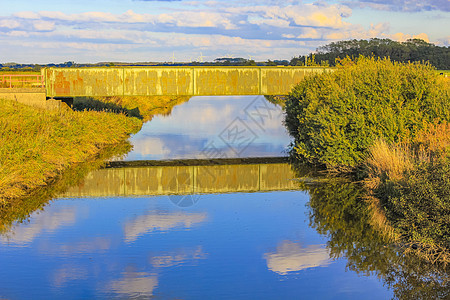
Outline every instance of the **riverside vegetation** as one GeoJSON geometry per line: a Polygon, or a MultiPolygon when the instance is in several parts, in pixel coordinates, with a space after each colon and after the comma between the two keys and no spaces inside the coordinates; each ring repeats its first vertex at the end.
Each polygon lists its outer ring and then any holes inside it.
{"type": "Polygon", "coordinates": [[[59,178],[62,173],[75,165],[88,161],[102,154],[106,148],[123,143],[131,133],[135,133],[140,130],[143,120],[148,121],[154,113],[168,114],[174,106],[188,100],[188,97],[109,97],[94,99],[74,99],[74,110],[50,111],[34,108],[14,102],[0,99],[0,152],[0,215],[8,211],[8,207],[19,201],[18,198],[22,198],[36,192],[38,188],[45,186],[59,178]]]}
{"type": "Polygon", "coordinates": [[[84,161],[100,152],[105,146],[118,143],[126,139],[130,133],[136,132],[140,129],[142,122],[136,118],[129,118],[124,115],[91,111],[75,112],[70,110],[54,111],[48,111],[27,106],[12,101],[0,100],[1,107],[0,118],[0,205],[5,205],[9,200],[27,195],[31,191],[46,184],[63,170],[76,163],[84,161]]]}
{"type": "Polygon", "coordinates": [[[368,194],[366,198],[379,205],[388,225],[392,227],[398,243],[409,246],[433,262],[450,262],[450,127],[450,102],[449,81],[438,75],[435,69],[427,64],[398,63],[385,59],[368,58],[360,56],[357,60],[343,59],[338,62],[338,67],[334,72],[312,75],[295,87],[286,100],[286,126],[295,140],[290,148],[291,156],[297,161],[325,168],[333,172],[352,174],[363,181],[368,194]]]}

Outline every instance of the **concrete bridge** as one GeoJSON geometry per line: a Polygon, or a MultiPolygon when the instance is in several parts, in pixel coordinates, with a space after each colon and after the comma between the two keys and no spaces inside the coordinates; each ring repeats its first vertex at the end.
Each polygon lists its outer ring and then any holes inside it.
{"type": "Polygon", "coordinates": [[[324,72],[331,69],[319,67],[286,67],[282,66],[276,67],[238,67],[234,66],[226,67],[197,67],[183,66],[181,67],[114,67],[92,68],[47,68],[42,70],[45,80],[46,91],[47,97],[88,97],[111,96],[194,96],[225,95],[285,95],[309,73],[324,72]]]}
{"type": "Polygon", "coordinates": [[[249,192],[288,190],[295,190],[300,189],[298,182],[294,180],[295,175],[288,163],[266,163],[262,164],[202,165],[176,166],[167,165],[163,166],[137,167],[107,168],[94,171],[87,175],[82,183],[78,187],[73,187],[59,197],[96,197],[121,196],[168,195],[180,195],[214,193],[249,192]]]}

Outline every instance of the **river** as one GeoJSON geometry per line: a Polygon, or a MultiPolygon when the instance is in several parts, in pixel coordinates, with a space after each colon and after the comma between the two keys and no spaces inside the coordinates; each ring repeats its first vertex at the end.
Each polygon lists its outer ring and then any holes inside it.
{"type": "MultiPolygon", "coordinates": [[[[63,190],[41,209],[32,212],[27,220],[14,223],[0,234],[0,299],[109,299],[113,298],[208,299],[384,299],[407,294],[436,270],[429,269],[417,279],[414,261],[404,261],[396,249],[388,246],[385,238],[369,224],[370,212],[355,184],[340,179],[320,180],[303,168],[292,168],[283,158],[290,139],[282,124],[282,109],[261,97],[193,97],[187,102],[175,107],[170,115],[156,116],[131,138],[134,149],[110,165],[117,167],[95,170],[84,175],[79,183],[63,190]]],[[[441,288],[437,281],[427,296],[441,288]]]]}

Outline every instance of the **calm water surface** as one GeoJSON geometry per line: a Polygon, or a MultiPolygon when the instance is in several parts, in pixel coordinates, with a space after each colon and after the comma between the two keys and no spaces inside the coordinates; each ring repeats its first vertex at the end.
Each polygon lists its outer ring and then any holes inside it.
{"type": "MultiPolygon", "coordinates": [[[[380,263],[390,264],[381,254],[384,248],[375,242],[372,231],[364,226],[365,214],[344,204],[354,193],[352,187],[339,183],[320,188],[303,184],[292,179],[297,175],[288,165],[268,163],[194,167],[182,169],[178,166],[98,170],[88,175],[80,185],[72,188],[41,210],[32,213],[28,221],[14,224],[0,235],[0,298],[15,299],[109,299],[113,298],[206,299],[383,299],[392,297],[392,293],[377,276],[376,267],[380,263]],[[368,250],[376,254],[368,269],[365,259],[368,250]],[[191,196],[188,189],[192,187],[204,193],[191,196]]],[[[281,122],[281,109],[259,97],[197,97],[175,108],[170,116],[157,116],[131,139],[136,148],[126,156],[126,160],[189,158],[259,157],[284,156],[283,152],[290,140],[281,122]]]]}
{"type": "Polygon", "coordinates": [[[290,142],[288,134],[282,123],[283,117],[282,110],[277,106],[265,100],[263,96],[238,96],[234,97],[193,97],[187,102],[173,108],[172,113],[168,116],[155,116],[151,122],[146,123],[138,134],[134,135],[131,139],[134,148],[124,160],[142,160],[196,158],[251,157],[286,156],[286,148],[290,142]]]}

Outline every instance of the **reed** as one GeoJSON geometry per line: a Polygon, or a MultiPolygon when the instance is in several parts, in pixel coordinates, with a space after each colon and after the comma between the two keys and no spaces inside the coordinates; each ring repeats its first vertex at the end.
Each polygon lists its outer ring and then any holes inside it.
{"type": "Polygon", "coordinates": [[[401,145],[388,145],[383,139],[378,139],[369,150],[369,156],[366,163],[369,167],[371,176],[379,178],[382,180],[390,179],[391,180],[401,180],[405,171],[410,170],[413,166],[411,155],[407,146],[401,145]]]}

